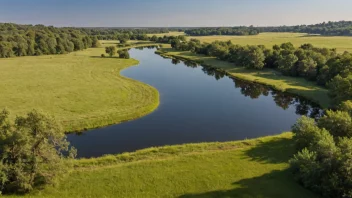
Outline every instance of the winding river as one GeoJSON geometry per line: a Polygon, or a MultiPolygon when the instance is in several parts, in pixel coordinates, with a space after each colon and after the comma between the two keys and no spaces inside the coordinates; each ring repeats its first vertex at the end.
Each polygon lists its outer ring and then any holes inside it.
{"type": "Polygon", "coordinates": [[[301,114],[313,117],[319,115],[321,109],[308,101],[292,95],[275,91],[263,85],[245,82],[237,79],[231,78],[215,70],[200,66],[193,63],[176,60],[166,59],[154,53],[156,49],[150,48],[130,49],[130,56],[140,61],[139,66],[131,67],[123,71],[122,75],[147,83],[157,88],[160,93],[160,105],[157,110],[146,116],[136,120],[92,130],[79,134],[68,134],[68,139],[78,151],[78,157],[94,157],[131,151],[154,146],[189,143],[239,140],[277,134],[290,130],[291,126],[301,114]]]}

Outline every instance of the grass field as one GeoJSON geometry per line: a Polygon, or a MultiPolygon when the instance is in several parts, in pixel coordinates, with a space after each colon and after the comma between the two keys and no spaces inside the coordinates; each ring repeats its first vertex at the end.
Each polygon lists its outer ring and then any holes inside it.
{"type": "Polygon", "coordinates": [[[269,69],[257,70],[253,70],[247,69],[243,67],[237,67],[233,64],[228,62],[219,60],[213,57],[204,56],[188,52],[174,50],[169,46],[164,45],[164,48],[162,48],[158,51],[162,56],[173,57],[194,61],[200,63],[204,65],[209,66],[220,69],[235,77],[245,80],[256,82],[270,86],[277,90],[284,91],[302,96],[315,102],[326,108],[331,105],[331,101],[328,95],[328,90],[322,87],[318,86],[314,82],[308,81],[303,78],[300,78],[285,76],[274,70],[269,69]]]}
{"type": "Polygon", "coordinates": [[[20,57],[4,59],[0,59],[0,77],[1,81],[0,108],[8,108],[12,114],[12,118],[16,115],[21,115],[33,109],[38,109],[55,117],[64,127],[65,131],[76,131],[88,128],[93,128],[121,122],[143,116],[151,112],[156,109],[159,103],[159,95],[157,90],[150,86],[137,81],[120,76],[120,71],[128,67],[139,64],[137,60],[132,59],[104,58],[100,58],[100,55],[105,52],[104,48],[91,48],[86,50],[64,55],[53,55],[34,57],[20,57]]]}
{"type": "Polygon", "coordinates": [[[201,40],[201,42],[206,42],[210,43],[216,40],[222,41],[226,41],[231,40],[233,44],[246,45],[264,45],[268,47],[271,47],[276,44],[281,44],[287,42],[292,42],[297,48],[301,45],[306,43],[310,43],[317,47],[337,48],[337,52],[341,53],[345,51],[349,51],[352,52],[352,37],[334,36],[328,37],[330,36],[312,36],[302,33],[260,33],[259,35],[249,36],[207,36],[187,37],[190,38],[195,38],[201,40]]]}
{"type": "Polygon", "coordinates": [[[237,142],[213,143],[189,144],[146,149],[132,153],[128,153],[94,159],[77,160],[75,170],[55,187],[47,187],[43,190],[31,193],[26,197],[83,197],[87,198],[94,197],[144,197],[175,197],[186,198],[211,197],[276,198],[286,197],[291,198],[307,198],[316,196],[296,183],[288,169],[288,161],[292,156],[294,152],[292,137],[292,133],[285,133],[281,135],[237,142]]]}
{"type": "Polygon", "coordinates": [[[156,35],[158,37],[163,37],[164,35],[167,36],[174,36],[185,35],[185,33],[183,32],[170,32],[168,33],[154,34],[147,34],[147,36],[152,37],[150,36],[156,35]]]}

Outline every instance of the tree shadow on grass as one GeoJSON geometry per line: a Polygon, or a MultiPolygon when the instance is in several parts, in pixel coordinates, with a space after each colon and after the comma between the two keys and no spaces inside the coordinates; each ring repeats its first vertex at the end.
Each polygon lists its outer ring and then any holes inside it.
{"type": "Polygon", "coordinates": [[[180,198],[228,198],[232,197],[247,198],[283,198],[281,197],[290,198],[302,198],[317,197],[316,195],[300,186],[299,184],[294,181],[292,176],[289,170],[285,170],[281,171],[275,171],[265,174],[261,176],[242,180],[232,183],[235,187],[229,190],[223,190],[213,191],[197,194],[185,194],[178,197],[180,198]]]}
{"type": "Polygon", "coordinates": [[[281,137],[277,137],[272,140],[265,142],[260,143],[254,147],[246,151],[245,152],[246,155],[250,157],[253,161],[257,161],[263,163],[283,163],[288,162],[295,152],[294,143],[292,139],[288,138],[281,137]]]}

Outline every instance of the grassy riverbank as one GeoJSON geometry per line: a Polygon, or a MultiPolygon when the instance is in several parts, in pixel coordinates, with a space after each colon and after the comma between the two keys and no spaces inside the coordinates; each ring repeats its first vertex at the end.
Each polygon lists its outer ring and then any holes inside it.
{"type": "Polygon", "coordinates": [[[40,191],[35,191],[26,197],[159,197],[268,197],[272,198],[279,197],[302,197],[315,197],[316,196],[296,183],[288,169],[288,160],[293,155],[294,151],[291,133],[285,133],[277,136],[265,137],[251,140],[219,143],[206,143],[179,145],[145,149],[136,152],[109,156],[93,159],[84,159],[75,161],[76,166],[75,170],[55,187],[47,187],[40,191]]]}
{"type": "Polygon", "coordinates": [[[0,85],[1,92],[0,97],[0,108],[8,108],[12,113],[12,118],[16,115],[22,115],[33,109],[37,109],[54,116],[64,127],[65,131],[76,131],[84,129],[104,126],[141,117],[151,112],[156,109],[159,103],[159,94],[157,90],[150,86],[132,79],[127,78],[120,75],[121,70],[138,64],[137,60],[131,59],[105,58],[100,58],[101,54],[105,53],[105,48],[91,48],[86,50],[63,55],[54,55],[10,58],[4,59],[0,59],[0,77],[2,82],[0,85]]]}
{"type": "Polygon", "coordinates": [[[231,63],[224,61],[219,60],[213,57],[204,56],[189,52],[179,51],[172,49],[170,46],[164,45],[165,46],[156,52],[162,56],[169,57],[173,57],[192,61],[208,66],[216,68],[222,70],[226,72],[230,75],[241,79],[249,81],[256,82],[270,86],[277,90],[284,91],[302,96],[319,104],[324,108],[331,106],[331,101],[328,95],[328,90],[324,88],[317,85],[313,82],[300,78],[285,76],[276,71],[271,69],[255,70],[247,69],[243,67],[238,67],[231,63]]]}

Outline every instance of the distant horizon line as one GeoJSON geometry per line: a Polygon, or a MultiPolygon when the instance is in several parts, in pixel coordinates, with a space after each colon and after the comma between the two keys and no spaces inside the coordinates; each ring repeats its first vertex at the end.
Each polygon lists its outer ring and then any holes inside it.
{"type": "Polygon", "coordinates": [[[28,25],[36,26],[37,25],[51,26],[59,28],[115,28],[119,29],[128,28],[218,28],[225,27],[223,28],[240,27],[251,27],[249,26],[258,27],[281,27],[288,26],[286,27],[293,26],[305,26],[314,25],[332,22],[332,23],[337,22],[352,22],[352,21],[346,20],[340,20],[336,21],[325,21],[318,23],[307,24],[293,25],[245,25],[225,26],[57,26],[53,25],[35,24],[24,24],[12,22],[0,22],[0,24],[7,24],[28,25]]]}

